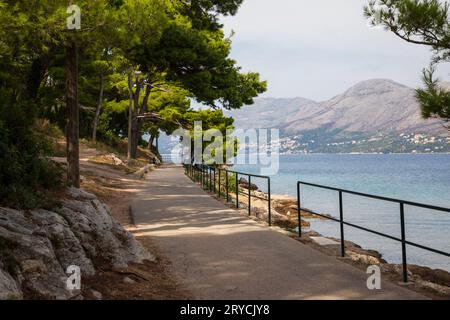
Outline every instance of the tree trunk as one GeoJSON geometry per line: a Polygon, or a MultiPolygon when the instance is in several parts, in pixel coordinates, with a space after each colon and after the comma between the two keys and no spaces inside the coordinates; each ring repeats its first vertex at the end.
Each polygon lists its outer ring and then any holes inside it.
{"type": "Polygon", "coordinates": [[[68,168],[67,175],[68,183],[74,187],[79,188],[80,186],[79,150],[79,114],[78,91],[78,52],[75,40],[73,40],[66,46],[66,99],[68,118],[66,133],[67,135],[67,158],[68,168]]]}
{"type": "Polygon", "coordinates": [[[155,135],[151,135],[149,140],[148,149],[150,150],[154,149],[152,148],[155,140],[155,135]]]}
{"type": "MultiPolygon", "coordinates": [[[[138,114],[135,114],[132,125],[132,139],[131,148],[132,146],[131,155],[132,160],[137,158],[137,152],[138,146],[141,136],[142,127],[144,120],[139,118],[138,119],[138,114]]],[[[138,84],[138,88],[136,92],[135,101],[135,112],[141,115],[147,112],[148,108],[148,102],[151,91],[151,86],[146,86],[145,92],[142,105],[139,108],[140,93],[141,89],[140,88],[140,84],[138,84]]]]}
{"type": "Polygon", "coordinates": [[[131,138],[130,142],[131,150],[131,159],[135,159],[137,158],[138,138],[138,121],[139,120],[135,119],[132,121],[131,134],[131,138]]]}
{"type": "Polygon", "coordinates": [[[93,130],[92,139],[95,143],[97,139],[97,132],[98,124],[102,108],[103,98],[104,92],[104,88],[105,78],[103,74],[100,77],[100,89],[98,105],[95,116],[93,126],[93,130]]]}
{"type": "Polygon", "coordinates": [[[133,104],[131,118],[129,134],[130,159],[136,159],[137,157],[138,132],[138,128],[139,120],[137,116],[139,109],[139,104],[141,88],[141,83],[139,79],[136,79],[136,89],[133,98],[133,104]]]}
{"type": "Polygon", "coordinates": [[[132,75],[130,74],[128,78],[129,93],[130,95],[129,100],[130,98],[129,105],[128,126],[128,137],[127,154],[127,158],[129,162],[132,158],[132,148],[131,144],[132,138],[132,133],[133,113],[133,103],[134,99],[133,88],[133,84],[132,75]]]}

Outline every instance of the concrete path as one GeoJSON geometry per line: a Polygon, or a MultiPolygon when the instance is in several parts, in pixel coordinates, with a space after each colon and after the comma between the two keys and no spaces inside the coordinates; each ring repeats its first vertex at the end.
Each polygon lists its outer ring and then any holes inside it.
{"type": "Polygon", "coordinates": [[[216,300],[233,299],[423,299],[424,297],[391,283],[383,283],[382,290],[374,291],[368,290],[366,284],[368,275],[361,271],[332,257],[323,254],[284,235],[259,224],[233,209],[229,209],[203,191],[185,176],[181,167],[170,166],[155,171],[149,177],[150,181],[148,189],[141,193],[133,205],[132,209],[139,236],[150,236],[163,253],[171,260],[173,270],[197,299],[212,299],[216,300]]]}

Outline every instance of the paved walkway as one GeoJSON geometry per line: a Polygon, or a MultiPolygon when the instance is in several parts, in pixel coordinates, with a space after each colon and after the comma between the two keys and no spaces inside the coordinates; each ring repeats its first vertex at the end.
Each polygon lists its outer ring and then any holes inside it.
{"type": "Polygon", "coordinates": [[[371,291],[366,288],[367,275],[362,271],[340,261],[333,257],[327,256],[282,234],[261,225],[232,209],[228,208],[207,194],[185,176],[181,167],[170,166],[155,171],[149,176],[150,181],[148,189],[141,193],[132,208],[139,235],[148,235],[171,261],[173,270],[197,299],[325,299],[422,299],[422,296],[390,283],[383,283],[381,291],[371,291]]]}

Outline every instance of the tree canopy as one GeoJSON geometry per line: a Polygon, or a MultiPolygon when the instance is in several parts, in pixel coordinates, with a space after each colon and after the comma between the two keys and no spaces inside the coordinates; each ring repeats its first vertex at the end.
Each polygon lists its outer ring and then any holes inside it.
{"type": "MultiPolygon", "coordinates": [[[[2,108],[23,116],[27,115],[26,127],[31,128],[36,119],[47,119],[67,133],[69,165],[76,167],[78,136],[108,142],[119,140],[128,141],[130,159],[136,157],[137,146],[146,144],[142,136],[158,137],[159,132],[171,133],[180,127],[191,128],[189,122],[200,117],[209,125],[222,129],[232,124],[232,120],[223,116],[220,109],[236,109],[253,102],[255,97],[266,90],[266,83],[261,81],[258,73],[242,71],[236,61],[230,58],[231,40],[223,32],[219,17],[236,14],[243,0],[80,0],[75,3],[81,8],[81,30],[67,30],[68,6],[72,1],[62,0],[0,0],[0,94],[2,98],[2,108]],[[192,110],[191,100],[203,104],[208,110],[192,110]]],[[[11,136],[12,118],[4,112],[0,114],[0,129],[6,138],[11,136]]],[[[30,153],[32,158],[45,160],[46,152],[30,153]]],[[[2,143],[12,150],[12,139],[2,143]]],[[[0,185],[10,184],[0,175],[0,185]]],[[[18,133],[34,136],[32,130],[18,133]]],[[[78,180],[75,174],[71,181],[78,180]]],[[[35,185],[39,185],[38,177],[35,185]]]]}
{"type": "Polygon", "coordinates": [[[450,36],[449,3],[437,0],[370,0],[364,11],[365,15],[370,21],[373,26],[382,26],[387,30],[393,33],[400,38],[410,43],[428,46],[433,50],[433,58],[431,62],[431,66],[423,71],[423,80],[425,87],[417,90],[416,96],[421,105],[422,113],[425,118],[437,117],[442,119],[447,122],[450,122],[450,91],[440,85],[440,81],[434,77],[435,70],[435,66],[440,63],[450,62],[450,36]]]}

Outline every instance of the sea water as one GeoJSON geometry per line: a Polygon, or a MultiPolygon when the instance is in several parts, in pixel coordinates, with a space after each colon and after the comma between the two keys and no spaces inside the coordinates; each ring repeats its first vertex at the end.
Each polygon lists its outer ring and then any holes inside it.
{"type": "MultiPolygon", "coordinates": [[[[300,155],[280,156],[280,171],[272,177],[272,194],[285,195],[296,197],[298,180],[302,181],[382,196],[450,208],[450,154],[410,155],[320,155],[300,155]]],[[[399,204],[350,195],[344,193],[343,201],[345,220],[351,223],[399,238],[401,237],[400,216],[399,204]]],[[[450,252],[450,213],[405,206],[406,240],[446,252],[450,252]]],[[[358,244],[365,248],[379,251],[389,263],[402,263],[401,243],[347,226],[345,226],[345,238],[358,244]]],[[[337,192],[310,187],[301,186],[302,207],[339,218],[339,196],[337,192]]],[[[450,272],[450,258],[407,245],[408,263],[443,269],[450,272]]],[[[339,224],[333,221],[311,220],[311,228],[325,236],[340,238],[339,224]]],[[[259,173],[259,167],[254,165],[240,165],[233,168],[242,172],[259,173]]],[[[258,184],[263,191],[268,191],[264,180],[252,179],[254,183],[258,184]]]]}

